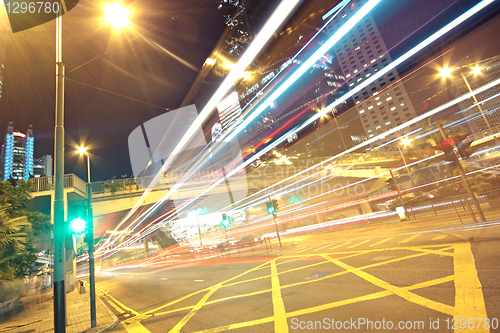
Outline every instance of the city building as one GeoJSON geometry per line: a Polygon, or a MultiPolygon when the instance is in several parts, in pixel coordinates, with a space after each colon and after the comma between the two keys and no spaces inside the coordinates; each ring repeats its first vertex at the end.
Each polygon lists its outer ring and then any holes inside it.
{"type": "Polygon", "coordinates": [[[4,181],[11,178],[15,180],[28,180],[33,174],[33,158],[34,142],[32,126],[30,125],[26,134],[13,129],[13,122],[9,122],[6,133],[4,143],[2,147],[1,163],[2,169],[2,178],[4,181]]]}
{"type": "MultiPolygon", "coordinates": [[[[357,93],[353,98],[356,110],[359,114],[367,139],[380,134],[415,117],[416,114],[406,90],[400,79],[398,72],[394,69],[380,78],[374,83],[357,93]]],[[[338,59],[343,73],[347,80],[347,85],[351,91],[379,70],[391,63],[392,59],[374,20],[371,14],[367,14],[346,36],[335,45],[333,49],[338,59]]],[[[328,17],[324,17],[325,20],[335,16],[326,29],[330,35],[336,31],[365,4],[368,0],[356,0],[348,3],[338,12],[330,12],[328,17]]],[[[414,123],[407,131],[413,130],[416,125],[414,123]]]]}
{"type": "MultiPolygon", "coordinates": [[[[460,103],[459,106],[465,113],[470,130],[473,134],[478,133],[484,133],[490,135],[498,132],[500,127],[500,98],[498,95],[500,92],[500,88],[497,86],[480,93],[475,96],[478,101],[484,101],[478,106],[473,106],[475,103],[474,98],[470,98],[460,103]],[[493,132],[491,134],[488,126],[488,122],[493,132]]],[[[462,71],[462,73],[454,76],[452,84],[454,94],[458,97],[500,78],[500,57],[494,57],[476,65],[472,65],[471,68],[477,67],[478,72],[474,73],[472,70],[462,71]]]]}
{"type": "Polygon", "coordinates": [[[34,159],[33,168],[33,176],[36,177],[41,177],[45,176],[49,177],[53,176],[53,160],[51,155],[44,155],[40,158],[36,158],[34,159]]]}

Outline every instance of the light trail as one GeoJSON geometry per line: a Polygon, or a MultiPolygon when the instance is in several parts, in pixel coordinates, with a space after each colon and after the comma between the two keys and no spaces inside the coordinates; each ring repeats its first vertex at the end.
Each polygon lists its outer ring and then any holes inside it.
{"type": "MultiPolygon", "coordinates": [[[[346,99],[363,89],[369,84],[402,63],[433,42],[444,35],[469,18],[492,3],[495,0],[484,0],[464,13],[416,46],[399,58],[394,61],[378,73],[345,95],[340,99],[326,107],[323,111],[312,117],[301,126],[282,136],[273,143],[251,158],[245,164],[238,167],[228,173],[228,177],[232,176],[243,167],[253,162],[258,158],[273,148],[279,143],[283,141],[290,135],[296,133],[325,113],[328,112],[346,99]]],[[[472,96],[497,85],[500,83],[500,79],[494,81],[475,90],[440,106],[395,128],[373,138],[368,140],[363,143],[345,151],[319,163],[315,167],[321,165],[341,156],[359,149],[396,132],[410,125],[442,111],[472,96]]],[[[220,179],[209,188],[201,192],[195,199],[205,193],[212,188],[221,183],[220,179]]],[[[304,173],[307,169],[291,177],[292,178],[304,173]]]]}
{"type": "MultiPolygon", "coordinates": [[[[176,146],[169,157],[139,200],[137,204],[140,204],[151,191],[151,184],[156,184],[160,176],[165,172],[175,156],[182,151],[194,134],[202,125],[225,95],[232,87],[234,83],[267,43],[274,34],[277,29],[281,26],[301,0],[287,0],[281,2],[266,22],[260,31],[247,49],[237,63],[234,68],[224,80],[221,85],[207,103],[193,123],[176,146]]],[[[131,214],[127,214],[123,222],[130,218],[131,214]]],[[[170,195],[170,190],[167,194],[162,201],[170,195]]],[[[135,207],[130,211],[135,211],[139,207],[135,207]]],[[[102,247],[96,250],[98,253],[102,247]]]]}
{"type": "Polygon", "coordinates": [[[237,134],[250,124],[253,120],[267,108],[284,92],[297,80],[317,61],[342,38],[362,19],[382,0],[370,0],[360,9],[340,28],[315,52],[282,84],[267,99],[225,138],[226,141],[230,141],[235,138],[237,134]]]}

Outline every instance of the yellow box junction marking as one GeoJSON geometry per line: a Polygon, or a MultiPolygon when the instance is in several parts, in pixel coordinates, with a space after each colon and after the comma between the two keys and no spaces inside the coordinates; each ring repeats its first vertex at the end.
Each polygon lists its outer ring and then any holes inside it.
{"type": "Polygon", "coordinates": [[[366,240],[361,242],[348,247],[349,248],[353,248],[361,245],[370,241],[372,240],[370,239],[366,240]]]}
{"type": "Polygon", "coordinates": [[[436,240],[440,240],[445,238],[449,236],[447,235],[440,235],[431,239],[432,241],[436,240]]]}
{"type": "Polygon", "coordinates": [[[276,333],[289,333],[288,326],[286,317],[286,313],[283,300],[281,296],[281,291],[279,279],[277,270],[276,265],[276,259],[271,262],[271,272],[272,294],[272,299],[274,315],[274,328],[276,333]]]}
{"type": "Polygon", "coordinates": [[[454,332],[490,332],[490,329],[485,329],[483,324],[479,320],[488,318],[487,315],[482,290],[482,286],[478,278],[474,259],[471,248],[470,243],[466,242],[454,244],[454,261],[455,283],[455,306],[454,317],[460,321],[461,318],[472,319],[474,323],[473,329],[459,329],[454,332]]]}
{"type": "MultiPolygon", "coordinates": [[[[348,251],[333,253],[282,256],[278,259],[273,259],[239,275],[215,285],[190,294],[145,313],[156,316],[182,311],[191,310],[170,332],[179,332],[189,319],[193,317],[201,307],[226,301],[267,293],[271,294],[274,313],[273,316],[204,330],[199,332],[208,333],[222,332],[274,322],[276,332],[288,332],[287,318],[308,314],[346,305],[377,299],[392,295],[396,295],[408,301],[457,318],[487,318],[481,286],[475,268],[474,259],[468,243],[459,243],[448,246],[436,245],[405,247],[399,247],[388,249],[374,249],[359,251],[348,251]],[[366,295],[325,304],[286,313],[281,293],[282,289],[313,283],[344,274],[354,273],[368,282],[386,290],[366,295]],[[454,260],[455,275],[449,276],[404,287],[398,287],[390,284],[363,271],[365,269],[430,254],[442,256],[452,256],[454,260]],[[304,281],[280,286],[279,275],[327,263],[328,261],[346,270],[316,280],[304,281]],[[450,281],[455,281],[456,299],[454,307],[435,301],[429,300],[410,291],[440,284],[450,281]],[[271,289],[258,290],[250,293],[208,301],[209,297],[218,289],[271,277],[271,289]],[[397,250],[406,250],[419,252],[406,256],[375,263],[361,267],[353,267],[342,262],[343,259],[368,253],[384,252],[397,250]],[[174,309],[160,313],[156,311],[203,292],[207,292],[203,298],[195,305],[174,309]],[[311,259],[320,257],[326,259],[325,261],[283,271],[278,273],[277,266],[283,264],[302,259],[311,259]],[[228,283],[250,272],[267,268],[271,268],[271,274],[263,277],[228,283]],[[343,257],[332,258],[332,255],[343,257]],[[453,253],[448,251],[454,249],[453,253]]],[[[475,329],[474,332],[489,332],[489,330],[479,330],[475,329]]],[[[391,236],[378,244],[392,239],[391,236]]],[[[417,238],[420,234],[409,237],[417,238]]]]}
{"type": "Polygon", "coordinates": [[[390,237],[388,238],[387,238],[378,242],[375,243],[369,246],[372,247],[377,246],[392,239],[394,239],[394,237],[390,237]]]}
{"type": "Polygon", "coordinates": [[[407,243],[408,242],[422,235],[420,234],[415,234],[417,235],[413,235],[399,242],[399,244],[407,243]]]}

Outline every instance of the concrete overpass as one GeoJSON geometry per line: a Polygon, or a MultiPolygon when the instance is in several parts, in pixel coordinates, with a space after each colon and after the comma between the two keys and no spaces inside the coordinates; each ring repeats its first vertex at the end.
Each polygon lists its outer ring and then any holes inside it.
{"type": "MultiPolygon", "coordinates": [[[[102,236],[106,229],[111,229],[136,205],[142,208],[150,206],[164,197],[167,192],[167,186],[158,187],[139,203],[147,183],[151,179],[117,179],[92,183],[93,198],[94,226],[96,237],[102,236]]],[[[293,165],[277,165],[271,163],[255,168],[250,172],[246,174],[246,181],[231,185],[231,191],[241,191],[245,196],[256,192],[322,161],[317,158],[307,160],[307,165],[293,160],[293,165]]],[[[337,173],[336,177],[354,179],[377,177],[396,165],[402,163],[401,159],[397,159],[398,155],[390,156],[383,154],[349,154],[342,159],[342,163],[336,163],[335,170],[346,169],[337,173]]],[[[28,210],[35,210],[53,216],[54,202],[54,190],[53,177],[41,177],[31,179],[34,189],[31,200],[28,205],[28,210]]],[[[69,210],[77,206],[85,204],[87,196],[86,182],[72,173],[64,176],[65,220],[69,210]]],[[[215,179],[201,175],[197,179],[184,185],[173,195],[172,200],[180,202],[195,195],[202,188],[215,179]]],[[[216,196],[227,192],[226,184],[222,183],[210,192],[216,196]]],[[[297,177],[293,181],[305,178],[307,175],[297,177]]],[[[382,175],[380,181],[385,181],[388,177],[382,175]]]]}

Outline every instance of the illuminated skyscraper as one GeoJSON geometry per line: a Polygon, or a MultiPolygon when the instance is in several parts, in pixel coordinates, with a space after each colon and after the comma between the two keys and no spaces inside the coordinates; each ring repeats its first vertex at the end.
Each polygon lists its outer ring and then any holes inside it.
{"type": "Polygon", "coordinates": [[[2,149],[1,164],[3,173],[2,178],[4,181],[10,178],[17,180],[28,180],[33,173],[33,158],[34,142],[32,126],[30,126],[26,134],[18,131],[14,131],[12,122],[10,122],[7,128],[7,132],[5,136],[5,140],[2,149]]]}
{"type": "MultiPolygon", "coordinates": [[[[413,118],[416,114],[405,88],[400,79],[398,72],[394,69],[352,97],[364,128],[367,139],[380,134],[413,118]]],[[[392,59],[372,16],[368,14],[341,40],[335,45],[334,50],[350,90],[354,89],[378,71],[391,63],[392,59]]],[[[332,15],[336,15],[326,29],[329,34],[334,33],[365,4],[367,0],[358,0],[354,1],[344,1],[344,7],[340,7],[340,12],[332,13],[323,19],[330,19],[332,15]]],[[[415,129],[415,124],[413,124],[409,130],[415,129]]]]}

